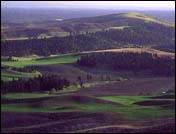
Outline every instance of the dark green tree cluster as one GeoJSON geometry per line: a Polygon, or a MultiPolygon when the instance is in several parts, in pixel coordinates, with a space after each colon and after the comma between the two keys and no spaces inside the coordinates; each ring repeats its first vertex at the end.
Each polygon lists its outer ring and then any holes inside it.
{"type": "Polygon", "coordinates": [[[20,92],[29,92],[27,93],[33,92],[37,92],[48,91],[54,88],[58,90],[62,90],[64,86],[65,87],[69,86],[70,82],[66,79],[56,75],[51,75],[53,76],[40,76],[35,78],[31,78],[27,80],[23,79],[21,79],[14,81],[4,82],[6,81],[1,81],[1,93],[5,93],[20,92]]]}
{"type": "Polygon", "coordinates": [[[156,47],[154,48],[165,50],[170,51],[174,51],[175,41],[174,42],[175,36],[175,31],[173,27],[169,27],[162,25],[158,24],[146,23],[142,25],[125,28],[122,30],[103,30],[99,32],[82,34],[76,34],[65,37],[57,37],[40,39],[18,40],[1,41],[1,55],[6,56],[21,56],[34,54],[41,55],[46,55],[62,53],[76,52],[92,50],[108,49],[115,48],[120,48],[125,46],[129,46],[129,45],[133,47],[140,46],[145,46],[156,47]]]}
{"type": "Polygon", "coordinates": [[[90,81],[92,79],[92,75],[88,74],[87,74],[86,78],[87,76],[87,81],[90,81]]]}
{"type": "Polygon", "coordinates": [[[144,52],[140,53],[126,52],[115,53],[107,52],[105,53],[94,53],[81,56],[81,57],[77,62],[77,64],[81,66],[101,68],[115,70],[119,71],[122,70],[130,70],[137,74],[137,72],[145,70],[151,70],[151,72],[155,74],[162,75],[170,76],[175,74],[175,59],[173,59],[169,57],[160,57],[155,54],[152,54],[144,52]]]}

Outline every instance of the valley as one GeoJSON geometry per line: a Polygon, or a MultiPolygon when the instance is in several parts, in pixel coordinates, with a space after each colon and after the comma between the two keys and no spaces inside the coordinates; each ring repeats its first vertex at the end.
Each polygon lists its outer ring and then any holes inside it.
{"type": "MultiPolygon", "coordinates": [[[[166,77],[154,75],[147,71],[141,72],[136,76],[136,75],[129,71],[122,71],[118,72],[114,71],[102,70],[97,71],[86,67],[78,67],[74,62],[82,56],[88,54],[109,52],[114,53],[118,53],[123,52],[127,53],[131,52],[136,53],[136,52],[140,53],[143,51],[149,53],[153,52],[162,57],[176,58],[174,54],[160,51],[130,48],[124,49],[92,51],[51,56],[28,60],[16,61],[2,61],[1,64],[5,66],[21,68],[26,67],[35,66],[35,69],[43,75],[49,75],[56,74],[66,78],[71,82],[70,86],[58,91],[52,95],[49,95],[48,92],[20,93],[14,93],[2,95],[1,104],[1,116],[6,119],[8,115],[8,120],[3,120],[2,132],[75,132],[124,132],[122,131],[131,132],[144,132],[159,131],[159,127],[163,125],[157,122],[168,119],[168,123],[164,124],[164,126],[172,126],[174,122],[174,112],[175,100],[174,102],[175,95],[174,91],[175,85],[175,77],[166,77]],[[79,84],[75,85],[78,76],[81,76],[84,87],[83,89],[79,84]],[[138,105],[137,103],[144,101],[152,101],[152,103],[148,105],[138,105]],[[12,123],[10,125],[6,126],[7,121],[18,120],[18,126],[12,123]],[[93,78],[88,81],[87,78],[87,74],[90,74],[93,78]],[[32,120],[38,120],[43,121],[34,124],[32,120]],[[161,103],[155,105],[155,101],[161,101],[161,103]],[[154,98],[158,96],[163,96],[163,98],[154,98]],[[78,124],[84,120],[85,124],[78,124]],[[51,125],[55,129],[50,130],[51,125]],[[29,121],[24,123],[24,119],[29,121]],[[65,124],[70,124],[66,128],[65,124]],[[110,81],[107,76],[111,77],[110,81]],[[163,100],[165,103],[161,104],[163,100]],[[164,95],[163,92],[167,92],[164,95]]],[[[15,78],[16,74],[15,75],[12,70],[10,77],[15,78]]],[[[1,77],[5,77],[4,71],[2,71],[1,77]]]]}
{"type": "MultiPolygon", "coordinates": [[[[120,12],[102,10],[100,11],[93,10],[95,13],[82,10],[82,13],[76,15],[76,10],[60,9],[47,10],[43,9],[30,11],[26,9],[11,9],[9,12],[9,18],[4,18],[1,24],[1,127],[1,133],[175,133],[175,22],[171,21],[171,16],[162,16],[159,11],[140,11],[120,12]],[[44,18],[40,11],[47,11],[44,18]],[[20,17],[19,12],[24,10],[25,11],[20,17]],[[11,15],[13,10],[17,17],[11,15]],[[29,20],[29,13],[33,14],[29,20]],[[59,11],[54,14],[53,11],[59,11]]],[[[4,11],[3,17],[8,13],[4,11]]],[[[168,15],[168,11],[164,12],[168,15]]]]}

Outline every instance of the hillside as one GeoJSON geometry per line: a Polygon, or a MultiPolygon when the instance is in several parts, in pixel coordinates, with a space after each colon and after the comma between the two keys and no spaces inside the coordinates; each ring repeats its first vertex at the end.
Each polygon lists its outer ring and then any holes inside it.
{"type": "Polygon", "coordinates": [[[91,24],[98,27],[96,28],[99,28],[99,26],[104,28],[108,28],[108,26],[125,26],[123,25],[130,26],[134,26],[138,24],[146,23],[156,23],[165,25],[169,26],[173,26],[173,24],[171,23],[164,22],[160,21],[157,19],[143,14],[132,12],[129,13],[125,13],[115,14],[100,16],[95,17],[81,18],[71,19],[60,22],[66,23],[73,24],[74,26],[76,25],[83,24],[92,26],[91,25],[91,24]],[[135,24],[136,22],[137,24],[135,24]]]}
{"type": "Polygon", "coordinates": [[[93,33],[88,33],[79,35],[75,35],[64,37],[57,37],[46,39],[35,39],[25,40],[1,41],[1,55],[4,56],[26,56],[35,54],[36,55],[48,55],[68,53],[73,53],[85,51],[91,51],[107,49],[112,49],[128,47],[144,47],[156,49],[165,51],[174,52],[175,50],[175,32],[174,28],[166,27],[159,25],[150,24],[142,27],[135,27],[125,28],[122,30],[111,30],[93,33]]]}
{"type": "Polygon", "coordinates": [[[2,31],[1,32],[2,38],[7,38],[7,41],[1,40],[2,56],[24,56],[36,54],[37,55],[46,55],[68,53],[87,51],[91,51],[107,49],[112,49],[128,47],[144,47],[156,49],[171,52],[175,52],[175,28],[174,24],[169,23],[160,21],[156,19],[146,15],[137,13],[123,13],[119,14],[115,14],[93,17],[62,20],[50,20],[43,22],[39,22],[27,24],[12,24],[1,27],[2,31]]]}
{"type": "MultiPolygon", "coordinates": [[[[82,56],[90,55],[95,55],[97,56],[93,58],[93,61],[96,61],[99,56],[99,60],[95,63],[100,63],[100,65],[107,64],[114,67],[117,62],[116,61],[120,61],[117,59],[114,64],[113,62],[114,56],[120,54],[119,57],[122,55],[126,54],[124,59],[129,63],[135,58],[136,60],[140,58],[139,63],[144,65],[145,61],[147,64],[150,63],[150,65],[154,64],[154,59],[156,59],[156,56],[164,61],[158,62],[156,62],[157,65],[153,65],[152,69],[149,70],[153,70],[152,74],[158,70],[159,70],[157,67],[161,62],[165,63],[161,65],[160,70],[168,62],[168,66],[165,67],[165,71],[164,72],[160,71],[162,74],[167,71],[166,70],[169,66],[169,71],[172,67],[172,64],[169,64],[175,61],[175,55],[176,54],[163,51],[155,50],[156,49],[138,48],[123,48],[119,49],[109,49],[105,50],[89,51],[85,51],[77,53],[71,53],[65,54],[53,55],[42,57],[32,56],[36,58],[25,58],[27,59],[20,57],[12,57],[12,59],[16,59],[15,61],[11,61],[7,60],[1,61],[2,66],[1,69],[2,74],[1,75],[1,79],[5,81],[10,81],[14,79],[23,78],[30,78],[35,77],[39,75],[38,71],[39,72],[43,75],[52,75],[50,74],[56,75],[56,74],[67,78],[68,79],[72,82],[76,82],[77,80],[78,75],[80,75],[85,79],[86,79],[86,75],[91,72],[91,74],[91,75],[95,77],[95,81],[96,81],[95,72],[92,72],[96,68],[92,66],[92,70],[91,68],[87,68],[88,70],[83,69],[81,66],[77,66],[76,64],[78,60],[80,60],[82,56]],[[146,60],[152,58],[149,54],[152,54],[153,58],[155,55],[155,58],[148,61],[146,60]],[[132,54],[139,55],[138,57],[133,57],[134,55],[132,54]],[[168,59],[172,59],[170,61],[166,60],[168,59]],[[105,54],[103,58],[100,56],[104,55],[105,54]],[[112,54],[113,58],[108,56],[111,56],[112,54]],[[127,58],[128,56],[130,60],[127,58]]],[[[112,76],[120,77],[118,76],[122,75],[115,72],[119,70],[106,69],[104,70],[109,71],[111,72],[107,72],[114,75],[112,76]]],[[[124,74],[122,76],[126,77],[127,75],[129,78],[129,73],[128,75],[124,74]]],[[[150,75],[150,71],[146,73],[150,75]]],[[[138,72],[139,70],[139,64],[138,65],[138,72]]],[[[128,72],[131,69],[127,69],[128,72]]],[[[101,69],[100,71],[99,69],[100,73],[101,75],[101,69]]],[[[122,63],[122,61],[118,63],[122,63]]],[[[141,73],[143,73],[142,70],[141,73]]]]}
{"type": "Polygon", "coordinates": [[[125,1],[43,1],[2,1],[1,12],[1,101],[1,133],[175,133],[175,26],[175,9],[174,2],[168,1],[133,1],[131,2],[125,1]]]}
{"type": "MultiPolygon", "coordinates": [[[[107,14],[122,13],[131,12],[131,10],[121,10],[119,9],[115,10],[111,9],[107,10],[93,9],[90,10],[84,9],[44,9],[41,10],[37,9],[29,10],[31,9],[25,9],[9,8],[11,9],[2,8],[2,17],[1,22],[4,23],[23,23],[38,22],[48,20],[57,19],[55,18],[68,19],[75,18],[88,17],[99,16],[107,14]],[[45,12],[45,14],[42,13],[45,12]],[[14,15],[15,13],[15,17],[14,15]]],[[[157,11],[141,11],[137,10],[139,11],[132,11],[134,12],[138,12],[156,17],[161,20],[165,20],[171,22],[175,22],[175,15],[174,11],[161,11],[163,10],[157,11]]]]}
{"type": "Polygon", "coordinates": [[[159,24],[164,26],[173,27],[175,26],[174,23],[170,23],[161,21],[155,18],[138,13],[132,12],[128,13],[124,13],[107,15],[92,17],[79,18],[71,19],[58,19],[58,18],[50,20],[40,22],[22,23],[3,23],[1,26],[1,34],[4,40],[5,39],[17,39],[20,37],[21,39],[25,39],[29,37],[37,37],[42,38],[40,37],[45,37],[49,38],[55,36],[67,36],[72,32],[82,33],[87,32],[94,32],[108,29],[110,28],[114,28],[118,29],[118,27],[124,27],[129,26],[131,27],[142,26],[149,23],[159,24]]]}
{"type": "Polygon", "coordinates": [[[143,52],[152,54],[156,54],[161,57],[168,57],[175,58],[175,54],[173,53],[162,51],[153,49],[141,48],[122,48],[120,49],[112,49],[102,50],[92,51],[82,52],[79,54],[84,54],[95,53],[110,52],[116,53],[120,52],[129,53],[127,52],[141,53],[143,52]]]}

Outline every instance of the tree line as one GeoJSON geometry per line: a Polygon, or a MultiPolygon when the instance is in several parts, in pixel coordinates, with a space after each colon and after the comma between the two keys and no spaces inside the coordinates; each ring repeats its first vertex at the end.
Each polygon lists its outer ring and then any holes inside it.
{"type": "Polygon", "coordinates": [[[86,34],[70,34],[70,36],[64,37],[57,37],[40,39],[16,40],[11,40],[1,41],[1,55],[4,56],[22,56],[34,54],[39,55],[46,55],[62,53],[76,52],[94,50],[107,49],[116,48],[120,48],[126,46],[134,47],[139,46],[151,46],[160,49],[160,45],[163,50],[172,51],[174,50],[175,43],[174,38],[175,40],[175,31],[173,27],[168,27],[163,25],[151,23],[144,23],[146,24],[125,28],[122,30],[105,30],[93,33],[90,33],[86,32],[86,34]],[[163,46],[167,46],[170,48],[165,47],[163,46]]]}
{"type": "Polygon", "coordinates": [[[141,71],[146,70],[150,70],[153,74],[169,76],[174,76],[175,74],[175,59],[173,59],[169,57],[160,57],[156,54],[154,54],[143,52],[141,53],[125,52],[114,53],[110,52],[107,52],[103,53],[96,53],[88,54],[81,56],[81,58],[77,60],[77,64],[81,66],[84,66],[94,68],[101,68],[113,70],[118,71],[125,70],[129,70],[134,72],[134,74],[136,74],[141,71]]]}
{"type": "MultiPolygon", "coordinates": [[[[12,70],[20,72],[24,72],[29,73],[36,72],[37,70],[37,66],[26,66],[22,68],[12,67],[7,67],[10,68],[12,70]]],[[[1,69],[2,69],[2,68],[1,67],[1,69]]]]}
{"type": "Polygon", "coordinates": [[[28,80],[22,79],[10,81],[2,81],[1,79],[1,93],[6,94],[4,93],[8,93],[25,92],[35,92],[48,91],[54,88],[58,90],[62,90],[65,86],[66,87],[70,85],[70,81],[66,79],[56,75],[52,75],[50,76],[39,76],[34,78],[26,79],[28,80]]]}

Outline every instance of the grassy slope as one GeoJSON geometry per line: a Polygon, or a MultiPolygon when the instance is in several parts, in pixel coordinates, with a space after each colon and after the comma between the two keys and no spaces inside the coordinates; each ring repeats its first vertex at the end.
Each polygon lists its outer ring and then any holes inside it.
{"type": "MultiPolygon", "coordinates": [[[[106,100],[114,102],[120,103],[127,106],[134,105],[134,103],[147,100],[154,100],[152,99],[157,100],[174,100],[172,97],[168,98],[170,97],[166,98],[154,98],[158,96],[157,95],[153,95],[149,96],[110,96],[98,97],[104,100],[106,100]]],[[[167,95],[161,95],[164,96],[169,96],[167,95]]]]}
{"type": "Polygon", "coordinates": [[[119,49],[110,49],[106,50],[88,51],[76,53],[72,53],[57,55],[42,58],[38,57],[40,58],[31,59],[33,58],[14,57],[14,59],[18,59],[18,61],[1,61],[1,65],[8,66],[16,67],[20,67],[36,65],[45,65],[61,63],[67,63],[74,62],[79,58],[73,56],[75,55],[79,56],[78,55],[94,53],[107,52],[132,52],[136,53],[137,52],[139,53],[144,52],[148,53],[157,54],[159,56],[166,56],[174,58],[175,57],[175,53],[173,53],[162,51],[157,50],[153,49],[145,48],[123,48],[119,49]]]}
{"type": "MultiPolygon", "coordinates": [[[[92,113],[96,112],[100,112],[119,113],[129,119],[142,119],[157,118],[161,116],[174,116],[175,111],[173,110],[169,110],[163,109],[162,110],[160,106],[141,106],[133,104],[133,103],[144,100],[150,100],[152,99],[148,96],[110,96],[95,98],[97,97],[88,97],[88,99],[84,100],[84,96],[80,97],[80,100],[76,100],[66,96],[66,98],[64,99],[59,99],[59,101],[55,95],[53,99],[52,99],[41,102],[36,102],[36,106],[32,104],[33,105],[22,103],[24,104],[1,104],[2,111],[6,111],[25,112],[71,112],[76,111],[92,113]],[[106,100],[117,103],[117,105],[113,104],[107,104],[99,103],[91,100],[97,99],[102,100],[106,100]],[[80,102],[83,98],[84,102],[80,102]]],[[[27,94],[24,96],[31,97],[44,97],[45,95],[46,94],[41,94],[41,96],[39,96],[35,94],[27,94]]],[[[17,95],[12,95],[13,97],[17,95]]],[[[18,98],[18,93],[17,96],[18,98]]]]}
{"type": "Polygon", "coordinates": [[[119,97],[115,96],[106,96],[104,97],[100,97],[101,99],[108,100],[114,102],[118,102],[125,105],[129,105],[134,103],[134,102],[146,100],[150,99],[146,96],[117,96],[119,97]]]}
{"type": "Polygon", "coordinates": [[[132,47],[128,48],[124,48],[112,49],[100,50],[90,51],[86,51],[75,53],[71,53],[59,55],[55,55],[52,57],[67,56],[75,56],[73,55],[78,56],[86,54],[97,53],[114,52],[112,53],[124,52],[129,53],[127,52],[135,53],[139,53],[143,52],[152,54],[156,54],[161,57],[163,56],[164,57],[168,57],[175,58],[175,53],[168,52],[162,51],[156,49],[146,48],[139,48],[132,47]]]}
{"type": "MultiPolygon", "coordinates": [[[[112,52],[116,52],[114,53],[121,52],[141,52],[154,53],[158,55],[159,56],[165,56],[175,58],[175,54],[162,51],[154,50],[155,49],[137,48],[124,48],[120,49],[111,49],[107,50],[89,51],[77,53],[73,53],[49,56],[45,57],[32,56],[26,57],[13,57],[14,59],[18,59],[18,61],[1,61],[1,65],[4,66],[18,67],[33,66],[51,65],[55,64],[64,63],[71,63],[76,61],[80,55],[82,55],[91,53],[112,52]]],[[[34,77],[39,75],[39,73],[24,73],[13,71],[5,71],[1,70],[1,78],[6,81],[12,80],[14,76],[15,80],[17,78],[25,78],[34,77]]],[[[68,73],[64,73],[65,75],[63,76],[69,76],[69,74],[68,73]]],[[[73,67],[71,67],[67,69],[71,69],[73,67]]],[[[64,69],[63,73],[65,71],[64,69]]],[[[60,74],[64,75],[61,73],[60,73],[60,74]]],[[[56,69],[58,68],[53,68],[56,69]]],[[[53,71],[52,72],[53,74],[53,71]]]]}
{"type": "Polygon", "coordinates": [[[164,56],[174,58],[175,57],[175,53],[167,52],[154,49],[144,48],[123,48],[119,49],[114,49],[104,50],[92,51],[95,52],[117,52],[115,53],[122,52],[128,52],[126,53],[130,52],[135,53],[139,53],[144,52],[152,54],[156,54],[161,57],[163,56],[164,58],[164,56]]]}
{"type": "MultiPolygon", "coordinates": [[[[71,63],[77,61],[77,57],[70,56],[67,56],[63,57],[53,57],[36,59],[26,58],[17,58],[21,60],[17,61],[1,61],[1,66],[7,66],[20,68],[28,66],[34,66],[49,65],[61,63],[71,63]]],[[[35,77],[39,75],[41,75],[41,73],[39,72],[29,73],[21,72],[10,70],[2,70],[1,68],[1,79],[5,81],[10,81],[14,79],[17,80],[19,78],[30,78],[35,77]]]]}
{"type": "MultiPolygon", "coordinates": [[[[96,23],[99,24],[109,24],[109,23],[114,25],[123,26],[122,24],[127,24],[124,22],[128,21],[129,22],[134,20],[137,22],[135,23],[140,23],[140,19],[141,20],[147,23],[147,22],[151,22],[160,24],[168,26],[174,26],[174,23],[170,23],[162,21],[159,20],[150,16],[145,15],[140,13],[134,12],[128,12],[130,13],[125,13],[113,14],[98,16],[94,17],[78,18],[66,20],[64,21],[70,24],[76,24],[81,23],[85,24],[86,23],[91,24],[87,26],[89,26],[92,27],[90,26],[96,23]]],[[[104,26],[104,28],[108,28],[106,27],[104,26]]],[[[62,21],[63,23],[65,22],[63,21],[62,21]]]]}
{"type": "Polygon", "coordinates": [[[1,70],[1,80],[8,81],[10,81],[14,79],[23,78],[30,78],[35,77],[41,75],[39,72],[30,73],[22,72],[15,71],[9,70],[1,70]]]}
{"type": "MultiPolygon", "coordinates": [[[[134,25],[130,23],[131,21],[136,21],[136,24],[141,23],[141,21],[144,21],[146,23],[150,22],[160,24],[171,27],[175,27],[175,24],[162,21],[159,20],[149,16],[147,16],[143,14],[131,12],[129,13],[113,14],[100,16],[83,18],[79,18],[64,20],[60,23],[59,24],[57,20],[55,21],[52,20],[52,26],[50,26],[50,21],[38,23],[33,23],[34,27],[33,29],[34,31],[39,27],[46,29],[48,28],[48,31],[44,33],[39,34],[38,37],[39,38],[43,37],[50,38],[56,36],[67,36],[69,35],[69,31],[68,30],[60,31],[61,28],[62,30],[62,25],[68,24],[66,26],[74,31],[75,31],[79,30],[80,32],[85,33],[86,31],[93,32],[100,31],[103,29],[109,30],[110,29],[122,29],[127,26],[124,26],[125,23],[126,25],[126,20],[127,22],[128,20],[129,24],[127,25],[132,26],[134,25]]],[[[12,38],[7,36],[3,39],[8,40],[24,40],[28,38],[26,37],[16,37],[12,38]]],[[[28,25],[27,25],[19,27],[22,29],[25,29],[31,27],[28,25]]],[[[11,33],[11,29],[13,29],[13,27],[9,27],[5,30],[7,31],[10,33],[11,33]]],[[[2,30],[2,36],[3,34],[4,30],[3,32],[2,30]]],[[[18,31],[13,30],[16,32],[18,31]]]]}
{"type": "MultiPolygon", "coordinates": [[[[150,97],[152,96],[106,96],[104,97],[99,97],[102,99],[114,102],[117,102],[122,104],[126,106],[126,108],[119,108],[120,113],[126,114],[129,118],[135,118],[133,117],[142,118],[154,118],[160,116],[166,116],[170,115],[174,116],[174,110],[165,110],[160,108],[160,106],[142,106],[136,105],[133,103],[146,100],[153,100],[150,97]]],[[[175,99],[171,99],[169,100],[174,100],[175,102],[175,99]]],[[[166,99],[161,99],[164,100],[166,99]]],[[[167,98],[166,100],[168,100],[167,98]]]]}
{"type": "Polygon", "coordinates": [[[34,98],[48,97],[48,94],[46,93],[12,93],[8,94],[1,96],[2,98],[13,99],[21,99],[34,98]]]}
{"type": "Polygon", "coordinates": [[[71,63],[77,61],[77,57],[65,56],[67,57],[55,57],[51,58],[53,57],[46,59],[37,60],[25,61],[2,61],[1,64],[4,65],[14,67],[19,67],[17,68],[21,67],[30,66],[45,65],[55,64],[62,63],[71,63]]]}
{"type": "Polygon", "coordinates": [[[143,20],[146,22],[151,22],[161,24],[166,26],[170,26],[174,27],[176,25],[174,23],[170,23],[162,21],[159,20],[149,16],[142,14],[133,12],[129,12],[131,13],[123,14],[123,17],[131,18],[143,20]]]}
{"type": "MultiPolygon", "coordinates": [[[[51,96],[47,94],[49,93],[8,93],[10,94],[1,95],[2,98],[11,99],[20,99],[35,98],[46,97],[51,96]]],[[[62,90],[57,91],[57,94],[64,93],[66,93],[80,90],[81,89],[80,85],[71,85],[67,87],[62,88],[64,89],[62,90]]],[[[87,87],[91,87],[97,85],[102,85],[108,83],[108,81],[101,81],[99,82],[90,82],[84,83],[84,87],[86,88],[87,87]]]]}

